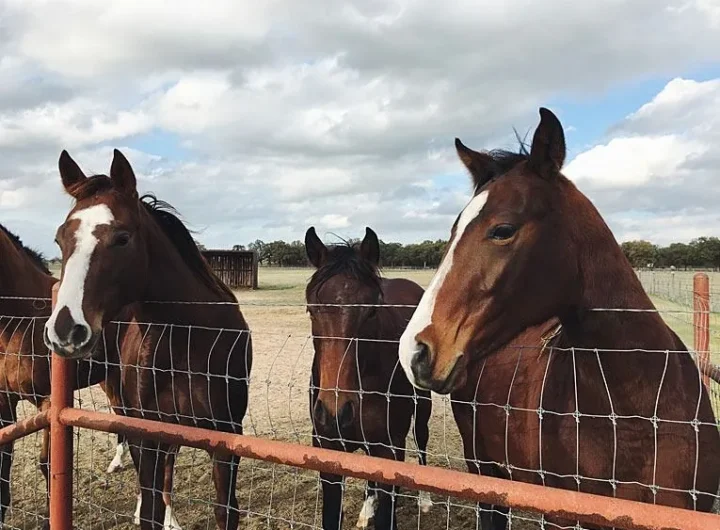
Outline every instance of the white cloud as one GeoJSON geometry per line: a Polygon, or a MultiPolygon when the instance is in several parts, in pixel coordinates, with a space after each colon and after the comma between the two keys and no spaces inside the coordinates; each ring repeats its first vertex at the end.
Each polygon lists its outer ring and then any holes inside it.
{"type": "Polygon", "coordinates": [[[78,99],[60,104],[51,103],[29,109],[25,109],[0,114],[0,147],[20,147],[31,143],[61,145],[75,147],[100,143],[105,141],[128,137],[148,130],[151,125],[150,119],[143,111],[133,111],[109,109],[105,106],[86,100],[78,99]]]}
{"type": "MultiPolygon", "coordinates": [[[[67,147],[90,172],[108,171],[112,146],[124,149],[140,177],[141,191],[152,191],[176,205],[209,246],[224,246],[256,239],[301,238],[310,221],[356,238],[370,224],[384,240],[445,237],[469,189],[469,182],[452,149],[454,136],[477,148],[513,146],[512,126],[522,134],[537,122],[537,107],[570,95],[588,98],[624,81],[664,76],[716,60],[720,42],[717,6],[707,0],[652,0],[591,2],[467,0],[442,4],[432,0],[267,2],[217,1],[202,6],[189,0],[129,2],[6,0],[0,8],[0,204],[9,223],[33,219],[19,230],[24,239],[52,253],[52,235],[70,201],[62,195],[56,165],[60,149],[67,147]],[[163,146],[167,135],[180,146],[163,146]]],[[[675,79],[654,99],[618,124],[601,144],[579,154],[567,169],[611,217],[629,206],[676,216],[681,206],[710,201],[690,183],[715,186],[710,179],[711,157],[719,138],[718,83],[675,79]]],[[[582,132],[583,122],[575,118],[568,128],[582,132]]],[[[705,214],[694,212],[691,223],[705,214]]]]}
{"type": "Polygon", "coordinates": [[[716,148],[720,140],[720,79],[699,82],[678,78],[671,81],[650,101],[612,128],[614,137],[579,154],[566,166],[565,173],[576,181],[581,189],[589,195],[608,216],[612,227],[620,239],[644,238],[663,243],[705,235],[720,235],[720,225],[715,202],[720,193],[720,180],[716,177],[720,161],[716,148]]]}
{"type": "Polygon", "coordinates": [[[661,185],[663,180],[672,180],[680,175],[683,163],[692,157],[701,155],[710,147],[699,142],[672,135],[649,137],[615,137],[606,144],[597,146],[576,156],[564,171],[567,176],[581,184],[587,182],[598,188],[631,188],[651,182],[661,185]]]}

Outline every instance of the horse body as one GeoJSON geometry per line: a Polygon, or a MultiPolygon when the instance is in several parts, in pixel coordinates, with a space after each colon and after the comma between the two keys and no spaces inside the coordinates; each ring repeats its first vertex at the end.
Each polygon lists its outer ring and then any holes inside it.
{"type": "MultiPolygon", "coordinates": [[[[475,152],[456,141],[458,153],[475,181],[475,196],[457,220],[446,256],[401,340],[400,359],[411,381],[421,388],[431,388],[460,400],[454,407],[471,470],[556,487],[709,512],[720,484],[720,437],[707,392],[693,358],[674,332],[663,322],[606,224],[590,201],[560,173],[565,155],[564,135],[556,117],[543,108],[530,153],[475,152]]],[[[493,516],[493,529],[506,527],[505,509],[493,516]]],[[[548,521],[566,525],[575,523],[547,517],[548,521]]]]}
{"type": "MultiPolygon", "coordinates": [[[[186,228],[169,206],[151,197],[138,197],[134,172],[123,155],[116,150],[109,176],[86,177],[65,151],[60,157],[60,172],[66,189],[77,201],[57,235],[63,251],[64,277],[56,307],[46,327],[48,340],[59,355],[73,358],[100,357],[109,364],[105,385],[115,413],[148,419],[240,433],[248,402],[248,384],[252,361],[252,345],[248,326],[231,291],[213,274],[186,228]]],[[[168,482],[168,459],[171,464],[178,448],[148,440],[127,438],[140,483],[139,519],[142,530],[162,528],[166,513],[162,484],[168,482]]],[[[213,476],[216,492],[215,518],[218,528],[231,530],[238,527],[239,515],[235,492],[239,456],[213,453],[213,476]]]]}
{"type": "MultiPolygon", "coordinates": [[[[0,284],[2,291],[0,302],[0,396],[0,426],[4,427],[16,422],[16,406],[23,398],[42,410],[48,410],[50,389],[49,353],[42,340],[42,319],[50,314],[49,297],[54,280],[38,255],[23,246],[19,239],[0,225],[0,284]],[[20,298],[37,298],[38,300],[24,300],[20,298]]],[[[10,473],[14,443],[0,445],[0,522],[4,521],[11,503],[10,492],[10,473]]],[[[45,432],[40,459],[42,474],[48,479],[48,433],[45,432]]]]}
{"type": "MultiPolygon", "coordinates": [[[[318,269],[308,285],[306,298],[312,322],[315,351],[312,369],[310,404],[314,445],[341,451],[353,452],[359,449],[373,456],[404,461],[406,439],[414,415],[414,431],[421,465],[426,464],[426,449],[429,436],[428,424],[431,411],[430,392],[415,391],[398,365],[396,343],[413,312],[413,307],[390,306],[416,306],[424,290],[420,286],[406,279],[382,279],[376,270],[379,253],[377,238],[369,228],[359,250],[349,246],[325,247],[311,228],[306,236],[306,247],[311,261],[318,269]]],[[[364,527],[373,515],[377,529],[396,528],[395,505],[396,488],[388,485],[376,485],[371,483],[368,490],[379,489],[375,495],[368,493],[357,526],[364,527]]],[[[323,526],[325,530],[340,528],[342,524],[342,476],[322,473],[323,503],[323,526]]],[[[421,495],[419,502],[423,512],[430,508],[429,496],[421,495]]]]}

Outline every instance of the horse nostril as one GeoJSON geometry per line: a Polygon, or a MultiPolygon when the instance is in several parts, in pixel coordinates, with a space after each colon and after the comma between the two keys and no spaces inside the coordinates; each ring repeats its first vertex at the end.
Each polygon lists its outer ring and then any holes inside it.
{"type": "Polygon", "coordinates": [[[354,421],[355,412],[355,408],[352,402],[348,401],[342,406],[338,415],[338,421],[340,428],[346,428],[350,426],[354,421]]]}
{"type": "Polygon", "coordinates": [[[415,355],[415,362],[421,364],[426,365],[429,359],[430,350],[427,344],[422,342],[418,342],[418,348],[415,355]]]}
{"type": "Polygon", "coordinates": [[[71,343],[75,346],[84,345],[87,341],[89,337],[90,333],[88,327],[81,324],[77,324],[73,326],[70,336],[71,343]]]}
{"type": "Polygon", "coordinates": [[[318,425],[323,427],[327,425],[328,415],[327,410],[321,400],[317,400],[315,404],[313,412],[313,416],[315,421],[318,425]]]}
{"type": "Polygon", "coordinates": [[[44,343],[48,348],[52,348],[52,345],[49,337],[49,333],[47,327],[45,327],[43,333],[43,337],[44,343]]]}
{"type": "Polygon", "coordinates": [[[421,381],[428,379],[431,373],[431,352],[429,346],[422,342],[418,341],[417,345],[417,349],[413,358],[411,367],[414,376],[416,380],[421,381]]]}

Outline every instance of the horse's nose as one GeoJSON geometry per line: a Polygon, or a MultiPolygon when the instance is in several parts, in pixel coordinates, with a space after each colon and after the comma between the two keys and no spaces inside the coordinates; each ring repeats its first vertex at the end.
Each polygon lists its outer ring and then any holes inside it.
{"type": "Polygon", "coordinates": [[[353,425],[356,416],[355,407],[352,401],[347,401],[338,408],[336,415],[332,413],[321,399],[317,399],[313,411],[313,418],[318,431],[328,436],[336,436],[341,434],[353,425]]]}
{"type": "Polygon", "coordinates": [[[429,345],[418,340],[417,349],[411,363],[411,368],[415,381],[419,384],[425,383],[430,380],[432,375],[431,352],[429,345]]]}

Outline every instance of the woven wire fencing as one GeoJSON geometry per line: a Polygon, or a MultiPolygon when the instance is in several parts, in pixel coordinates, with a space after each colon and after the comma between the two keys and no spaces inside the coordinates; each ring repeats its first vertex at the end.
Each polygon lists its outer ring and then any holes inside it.
{"type": "MultiPolygon", "coordinates": [[[[656,271],[636,271],[645,290],[650,296],[665,320],[683,340],[688,348],[708,352],[706,357],[701,356],[700,365],[720,377],[717,368],[720,364],[720,273],[711,272],[705,273],[708,278],[707,292],[698,297],[698,287],[695,283],[696,273],[689,271],[679,271],[660,270],[656,271]]],[[[716,414],[720,414],[720,384],[715,379],[705,377],[716,414]]]]}
{"type": "MultiPolygon", "coordinates": [[[[242,424],[245,434],[303,445],[312,444],[312,422],[309,403],[310,378],[314,349],[305,303],[269,303],[245,301],[240,294],[240,306],[250,325],[254,350],[248,410],[242,424]]],[[[130,458],[116,435],[85,429],[74,429],[74,527],[80,529],[137,528],[138,479],[130,458]]],[[[550,410],[541,406],[529,408],[516,404],[512,396],[522,394],[525,382],[512,378],[504,397],[491,401],[459,400],[433,394],[427,465],[467,471],[467,463],[462,441],[453,413],[453,405],[472,408],[473,415],[506,417],[502,434],[506,454],[488,461],[471,449],[467,458],[478,466],[495,463],[517,480],[525,473],[553,477],[552,467],[547,461],[519,467],[508,452],[513,436],[511,425],[526,418],[561,416],[573,426],[599,419],[582,410],[550,410]]],[[[239,465],[237,494],[241,528],[322,528],[322,483],[316,472],[244,458],[239,465]]],[[[198,529],[215,527],[214,512],[216,504],[211,457],[203,451],[183,446],[176,455],[172,485],[166,496],[171,512],[164,528],[198,529]]],[[[45,482],[36,465],[42,436],[37,434],[16,441],[11,483],[13,494],[12,507],[5,521],[9,528],[40,528],[46,514],[45,482]]],[[[397,494],[397,519],[399,528],[443,528],[480,529],[483,509],[477,504],[447,496],[431,495],[432,508],[418,491],[400,490],[397,494]]],[[[367,521],[377,504],[366,500],[366,481],[347,478],[342,489],[346,528],[367,521]]],[[[148,372],[153,382],[165,377],[180,379],[202,375],[209,386],[227,384],[226,375],[200,374],[185,367],[127,366],[104,362],[106,369],[121,368],[148,372]]],[[[573,521],[561,522],[547,520],[542,514],[510,511],[511,528],[584,528],[573,521]]],[[[74,407],[101,412],[111,411],[106,394],[98,384],[75,392],[74,407]]],[[[151,323],[144,328],[148,337],[170,334],[177,338],[166,343],[181,350],[180,358],[188,354],[188,332],[170,323],[151,323]]],[[[571,472],[565,478],[578,481],[578,489],[588,483],[617,484],[619,479],[611,473],[599,476],[583,475],[579,462],[581,454],[592,449],[578,444],[571,472]]],[[[521,347],[508,354],[506,363],[517,366],[537,353],[521,347]]],[[[551,346],[547,352],[553,355],[601,357],[603,352],[555,349],[551,346]]],[[[675,316],[692,321],[692,312],[675,308],[661,313],[673,328],[675,316]]],[[[417,461],[418,452],[411,428],[406,441],[406,461],[417,461]]],[[[384,445],[396,450],[404,449],[384,439],[364,439],[365,446],[384,445]]],[[[242,330],[203,328],[203,332],[220,335],[242,335],[242,330]]],[[[391,392],[359,392],[363,399],[392,398],[391,392]]],[[[131,323],[117,322],[113,331],[106,331],[103,341],[113,342],[118,329],[131,323]]],[[[21,401],[18,416],[34,413],[34,407],[21,401]]],[[[646,352],[666,361],[676,352],[646,352]]],[[[689,348],[694,337],[678,331],[689,348]]],[[[639,485],[651,492],[655,485],[649,482],[639,485]]],[[[215,419],[198,411],[196,419],[215,419]]],[[[349,354],[353,344],[366,339],[348,341],[349,354]]],[[[714,401],[716,417],[720,416],[718,401],[714,401]]],[[[183,396],[176,395],[179,411],[183,396]]],[[[584,383],[575,378],[575,390],[584,383]]],[[[660,470],[664,464],[660,459],[655,466],[660,470]]],[[[642,421],[653,422],[651,413],[642,421]]],[[[326,388],[337,393],[346,389],[326,388]]],[[[48,352],[37,353],[41,360],[48,352]]],[[[172,456],[173,448],[163,449],[172,456]]],[[[602,419],[612,420],[610,413],[602,419]]]]}

